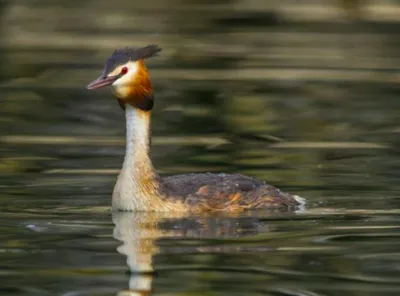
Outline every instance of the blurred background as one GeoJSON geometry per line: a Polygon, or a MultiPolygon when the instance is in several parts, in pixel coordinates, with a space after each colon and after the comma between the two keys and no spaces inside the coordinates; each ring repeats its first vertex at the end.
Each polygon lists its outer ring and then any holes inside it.
{"type": "Polygon", "coordinates": [[[400,73],[399,32],[400,6],[397,0],[375,1],[350,0],[302,1],[177,1],[10,1],[1,1],[0,59],[1,95],[1,172],[6,174],[30,172],[60,175],[65,179],[79,173],[115,174],[120,167],[124,151],[124,115],[108,90],[90,93],[84,87],[101,73],[105,61],[115,48],[156,43],[164,49],[161,56],[148,61],[156,94],[156,105],[153,118],[154,151],[153,155],[156,167],[166,174],[196,171],[236,171],[261,178],[271,183],[300,190],[320,188],[347,190],[358,186],[365,190],[398,188],[399,169],[398,150],[400,73]]]}
{"type": "Polygon", "coordinates": [[[399,208],[400,170],[399,150],[400,116],[400,0],[153,0],[149,1],[99,0],[0,0],[0,11],[0,200],[4,219],[17,219],[10,229],[9,247],[25,245],[15,238],[15,226],[35,213],[45,216],[56,209],[108,207],[114,181],[122,163],[124,152],[125,119],[122,111],[108,89],[88,92],[84,87],[102,72],[105,60],[117,48],[125,46],[141,47],[153,42],[163,48],[160,56],[147,61],[154,87],[156,104],[153,114],[153,159],[156,167],[162,175],[191,172],[238,172],[260,178],[287,191],[306,196],[311,209],[317,207],[351,209],[389,210],[399,208]]]}

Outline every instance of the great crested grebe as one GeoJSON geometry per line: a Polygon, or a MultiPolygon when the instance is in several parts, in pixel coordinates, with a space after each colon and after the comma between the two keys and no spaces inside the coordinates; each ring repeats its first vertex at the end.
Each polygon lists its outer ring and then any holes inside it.
{"type": "Polygon", "coordinates": [[[162,178],[155,171],[150,156],[150,121],[154,100],[152,88],[148,71],[144,63],[144,59],[154,56],[161,50],[157,45],[149,45],[142,48],[124,48],[116,50],[107,60],[102,75],[87,86],[88,89],[95,89],[111,85],[112,90],[120,105],[125,110],[126,122],[126,153],[122,168],[115,186],[112,198],[112,206],[113,210],[138,211],[158,211],[201,212],[223,211],[232,212],[250,209],[272,208],[295,209],[304,203],[302,198],[285,193],[276,188],[256,179],[238,174],[216,174],[212,173],[184,174],[162,178]]]}

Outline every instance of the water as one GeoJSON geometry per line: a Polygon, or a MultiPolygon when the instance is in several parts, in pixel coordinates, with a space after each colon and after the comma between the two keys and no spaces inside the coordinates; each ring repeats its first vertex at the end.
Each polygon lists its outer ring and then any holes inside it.
{"type": "Polygon", "coordinates": [[[145,295],[151,290],[154,295],[341,295],[398,295],[400,290],[399,215],[399,82],[399,42],[394,3],[383,1],[380,10],[348,11],[354,19],[346,20],[346,11],[327,3],[320,4],[309,1],[303,7],[293,0],[282,4],[258,2],[179,3],[171,1],[149,3],[94,1],[81,2],[9,1],[1,3],[0,64],[0,132],[0,295],[145,295]],[[88,92],[83,87],[101,73],[103,61],[115,47],[159,42],[165,49],[161,56],[148,62],[156,93],[156,105],[153,118],[153,158],[156,168],[163,175],[187,172],[238,172],[258,177],[285,190],[308,198],[308,207],[295,213],[253,212],[232,216],[227,215],[190,217],[110,212],[111,192],[124,155],[124,115],[108,91],[88,92]]]}

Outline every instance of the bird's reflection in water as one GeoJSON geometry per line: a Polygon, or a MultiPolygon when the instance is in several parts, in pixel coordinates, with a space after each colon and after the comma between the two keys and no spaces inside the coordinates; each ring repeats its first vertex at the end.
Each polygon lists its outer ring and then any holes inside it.
{"type": "MultiPolygon", "coordinates": [[[[192,218],[171,216],[171,213],[163,215],[159,213],[152,213],[114,212],[112,217],[115,225],[113,236],[122,243],[116,250],[127,257],[127,262],[130,272],[129,289],[119,292],[117,296],[124,296],[149,295],[152,290],[152,285],[154,269],[153,262],[153,256],[159,252],[159,248],[156,245],[156,240],[163,238],[212,239],[231,238],[255,235],[261,232],[270,231],[267,227],[256,218],[244,217],[214,217],[192,218]]],[[[186,252],[190,251],[205,252],[224,252],[224,248],[228,248],[231,252],[233,247],[226,244],[199,245],[193,249],[193,246],[182,245],[174,248],[168,252],[186,252]]]]}
{"type": "Polygon", "coordinates": [[[113,234],[114,238],[118,240],[122,243],[116,250],[127,257],[127,263],[130,272],[129,291],[121,291],[118,296],[148,295],[152,291],[153,269],[152,262],[153,256],[157,251],[154,241],[163,236],[163,232],[158,225],[162,218],[158,215],[151,213],[117,212],[113,212],[112,218],[115,225],[113,234]]]}

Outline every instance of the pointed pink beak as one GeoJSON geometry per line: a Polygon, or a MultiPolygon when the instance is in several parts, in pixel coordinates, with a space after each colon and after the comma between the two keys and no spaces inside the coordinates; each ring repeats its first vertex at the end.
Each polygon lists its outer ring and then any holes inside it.
{"type": "Polygon", "coordinates": [[[86,88],[90,90],[105,87],[110,85],[119,78],[120,78],[120,75],[116,75],[114,76],[104,77],[100,77],[88,84],[86,88]]]}

